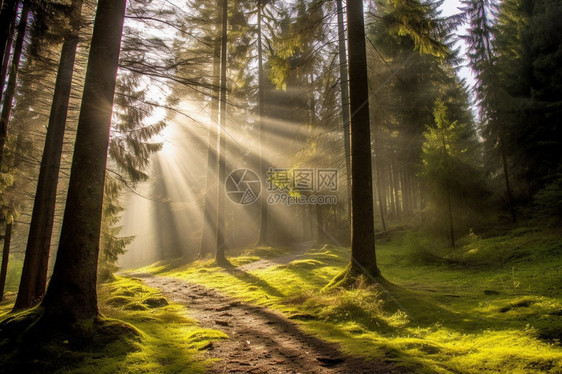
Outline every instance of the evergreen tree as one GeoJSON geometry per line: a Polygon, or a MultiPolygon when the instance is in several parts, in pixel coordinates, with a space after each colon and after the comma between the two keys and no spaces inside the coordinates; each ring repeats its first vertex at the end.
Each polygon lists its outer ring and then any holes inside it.
{"type": "Polygon", "coordinates": [[[24,0],[17,28],[17,38],[14,45],[13,55],[11,59],[8,82],[4,94],[1,113],[0,114],[0,167],[2,167],[4,150],[8,135],[8,131],[15,92],[16,90],[18,71],[23,50],[25,36],[27,30],[29,10],[29,2],[24,0]]]}
{"type": "Polygon", "coordinates": [[[122,193],[123,185],[121,181],[108,175],[106,178],[104,190],[104,201],[101,225],[100,244],[100,255],[98,263],[98,281],[102,282],[115,279],[114,274],[119,268],[116,265],[120,255],[124,254],[128,245],[134,240],[134,236],[121,236],[122,226],[119,226],[120,214],[123,210],[119,203],[119,199],[122,193]]]}
{"type": "Polygon", "coordinates": [[[378,200],[384,229],[385,219],[403,215],[407,217],[420,212],[423,205],[423,195],[419,178],[423,134],[426,124],[432,121],[432,107],[435,100],[444,94],[458,99],[458,105],[450,109],[466,117],[468,103],[466,95],[459,94],[463,91],[455,77],[453,67],[458,61],[453,45],[454,40],[451,36],[459,23],[458,17],[440,17],[438,10],[442,1],[418,2],[376,1],[376,7],[370,14],[370,25],[368,29],[368,51],[372,104],[371,114],[375,147],[374,151],[378,200]]]}
{"type": "MultiPolygon", "coordinates": [[[[264,73],[264,63],[262,33],[262,19],[265,5],[263,0],[257,0],[257,39],[258,61],[258,126],[259,136],[258,140],[259,144],[259,170],[262,175],[267,175],[267,167],[265,159],[266,140],[265,117],[265,95],[266,85],[264,73]]],[[[268,209],[265,197],[265,192],[260,197],[260,213],[259,230],[257,244],[262,245],[267,244],[268,240],[268,209]]]]}
{"type": "Polygon", "coordinates": [[[118,270],[116,264],[120,255],[124,254],[127,246],[133,242],[135,236],[120,236],[123,226],[119,226],[120,214],[124,209],[120,204],[120,199],[124,194],[124,188],[132,189],[140,182],[146,181],[150,178],[146,172],[151,156],[162,149],[162,144],[151,140],[161,132],[166,125],[165,121],[159,121],[153,124],[145,124],[146,118],[152,113],[153,105],[147,102],[145,92],[140,83],[142,76],[137,73],[121,73],[117,82],[114,115],[112,123],[109,153],[108,173],[105,181],[100,246],[100,257],[98,266],[99,280],[104,281],[113,279],[113,273],[118,270]]]}
{"type": "Polygon", "coordinates": [[[216,239],[216,225],[217,221],[216,214],[216,202],[218,198],[217,194],[220,183],[217,183],[217,170],[218,140],[217,136],[219,132],[218,126],[219,102],[220,69],[221,47],[221,38],[219,38],[219,31],[222,25],[220,21],[222,17],[221,7],[216,6],[215,38],[212,43],[214,51],[213,58],[213,68],[212,72],[213,80],[211,95],[210,114],[207,147],[207,162],[204,209],[203,211],[199,257],[203,257],[208,253],[212,253],[216,239]]]}
{"type": "Polygon", "coordinates": [[[371,143],[369,113],[369,102],[365,37],[363,6],[362,1],[348,1],[347,10],[349,69],[351,128],[352,212],[351,247],[351,262],[347,270],[332,282],[336,284],[348,282],[350,276],[356,275],[364,272],[371,276],[379,276],[380,272],[377,266],[375,254],[373,197],[372,192],[371,143]]]}
{"type": "Polygon", "coordinates": [[[221,21],[222,25],[221,44],[220,90],[219,115],[220,128],[219,133],[218,163],[219,173],[218,171],[219,189],[217,203],[217,223],[216,246],[215,261],[221,266],[227,266],[229,263],[225,256],[226,236],[225,214],[226,192],[223,185],[226,178],[226,125],[227,117],[226,113],[227,101],[227,84],[226,80],[227,74],[227,37],[228,15],[228,0],[222,0],[221,7],[222,12],[221,21]]]}
{"type": "Polygon", "coordinates": [[[487,147],[489,153],[494,150],[499,154],[504,178],[506,199],[514,222],[517,221],[516,211],[511,184],[507,153],[507,146],[509,130],[507,129],[509,118],[505,113],[505,107],[509,105],[508,100],[502,89],[497,71],[497,59],[494,51],[493,20],[496,16],[495,4],[488,0],[468,0],[463,2],[465,6],[463,10],[469,22],[468,34],[465,38],[468,48],[469,63],[476,75],[476,82],[475,90],[480,110],[480,115],[486,139],[487,147]]]}
{"type": "MultiPolygon", "coordinates": [[[[1,0],[0,15],[0,82],[4,82],[6,77],[8,68],[14,30],[16,22],[17,9],[18,1],[16,0],[1,0]]],[[[0,87],[0,98],[4,91],[4,83],[0,87]]]]}
{"type": "Polygon", "coordinates": [[[562,158],[559,153],[561,134],[560,118],[562,103],[562,84],[559,77],[561,69],[560,44],[561,31],[557,21],[562,13],[562,7],[558,2],[538,1],[520,1],[506,0],[500,5],[495,36],[497,43],[498,74],[509,101],[504,110],[509,122],[508,135],[505,141],[521,182],[520,191],[523,198],[528,198],[541,189],[560,168],[562,158]]]}
{"type": "Polygon", "coordinates": [[[466,215],[467,210],[477,211],[486,195],[485,184],[481,178],[482,174],[478,168],[479,152],[479,147],[473,127],[468,123],[457,120],[450,120],[447,106],[442,99],[438,99],[435,103],[433,112],[434,116],[434,125],[428,126],[424,134],[422,165],[422,174],[428,189],[430,220],[440,225],[439,217],[447,216],[448,235],[451,247],[455,247],[455,231],[454,216],[461,216],[460,212],[453,211],[455,206],[466,215]],[[446,214],[439,214],[442,210],[446,214]]]}
{"type": "Polygon", "coordinates": [[[7,274],[8,265],[9,261],[11,240],[16,212],[8,207],[2,207],[3,214],[2,216],[5,226],[3,238],[3,243],[2,260],[0,268],[0,301],[4,300],[4,296],[7,274]]]}
{"type": "Polygon", "coordinates": [[[87,70],[68,194],[59,248],[53,273],[44,299],[41,305],[44,309],[44,318],[66,325],[71,325],[77,321],[91,318],[98,315],[96,284],[104,182],[113,101],[126,1],[99,0],[87,70]]]}
{"type": "Polygon", "coordinates": [[[14,309],[22,309],[31,307],[43,297],[47,282],[48,264],[54,220],[57,190],[67,114],[70,96],[75,59],[79,36],[82,6],[82,0],[74,0],[71,5],[70,15],[68,28],[65,32],[53,98],[37,186],[24,263],[18,294],[14,309]]]}
{"type": "Polygon", "coordinates": [[[343,135],[345,162],[347,179],[347,183],[346,187],[348,196],[348,215],[350,223],[351,221],[351,203],[352,199],[351,194],[351,165],[350,142],[350,132],[349,123],[350,119],[349,106],[349,97],[347,51],[345,39],[345,34],[344,13],[342,4],[342,0],[337,0],[338,43],[338,55],[340,62],[340,85],[342,110],[343,135]]]}

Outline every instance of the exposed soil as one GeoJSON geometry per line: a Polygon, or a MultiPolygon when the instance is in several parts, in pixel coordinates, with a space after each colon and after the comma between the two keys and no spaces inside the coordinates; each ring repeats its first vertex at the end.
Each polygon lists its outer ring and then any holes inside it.
{"type": "MultiPolygon", "coordinates": [[[[304,332],[294,323],[279,313],[263,307],[253,306],[233,299],[205,286],[176,279],[145,274],[129,274],[143,279],[148,286],[160,289],[168,299],[187,306],[191,317],[199,321],[200,327],[220,330],[228,335],[230,339],[214,342],[207,347],[205,357],[219,360],[209,368],[208,373],[277,373],[281,374],[312,373],[350,374],[373,373],[401,373],[408,372],[403,368],[394,367],[391,363],[352,357],[342,353],[338,344],[330,343],[304,332]]],[[[261,260],[227,271],[240,273],[240,275],[251,276],[247,271],[266,268],[275,265],[286,264],[300,257],[309,247],[309,243],[301,243],[292,253],[273,259],[261,260]]]]}
{"type": "Polygon", "coordinates": [[[303,332],[296,324],[274,311],[261,307],[253,306],[237,301],[218,292],[200,285],[171,278],[154,276],[147,274],[133,274],[145,282],[148,286],[160,289],[169,300],[186,305],[191,316],[199,321],[201,327],[221,330],[228,335],[229,339],[212,343],[207,349],[205,357],[220,359],[208,369],[208,373],[343,373],[348,374],[371,373],[396,373],[405,371],[394,367],[388,363],[352,357],[343,354],[337,344],[329,343],[303,332]]]}

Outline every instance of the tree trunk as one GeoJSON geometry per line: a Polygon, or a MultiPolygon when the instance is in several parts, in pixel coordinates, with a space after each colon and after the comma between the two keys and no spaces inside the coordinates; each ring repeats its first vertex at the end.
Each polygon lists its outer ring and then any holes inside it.
{"type": "Polygon", "coordinates": [[[450,237],[450,241],[451,247],[455,247],[455,239],[453,221],[452,207],[451,196],[450,188],[447,184],[447,193],[448,209],[449,227],[450,237]]]}
{"type": "Polygon", "coordinates": [[[7,272],[9,257],[10,247],[11,243],[12,227],[13,224],[7,220],[6,219],[6,224],[5,231],[2,257],[2,262],[0,272],[0,301],[4,300],[4,295],[7,272]]]}
{"type": "Polygon", "coordinates": [[[62,153],[66,120],[72,83],[73,72],[79,36],[82,4],[82,0],[73,0],[70,21],[71,28],[63,43],[55,87],[38,181],[25,256],[19,289],[14,309],[17,310],[31,307],[44,296],[47,281],[48,265],[55,210],[58,178],[62,153]]]}
{"type": "Polygon", "coordinates": [[[379,206],[379,211],[381,219],[382,227],[383,231],[386,231],[385,208],[384,187],[381,179],[383,174],[380,172],[381,166],[381,159],[382,153],[380,145],[378,141],[378,136],[377,131],[375,126],[374,135],[375,157],[375,170],[377,181],[377,191],[379,206]]]}
{"type": "Polygon", "coordinates": [[[350,153],[349,104],[348,68],[345,38],[345,27],[344,22],[342,0],[337,0],[338,24],[339,60],[340,58],[340,82],[342,109],[343,129],[343,133],[345,160],[347,180],[348,214],[348,218],[351,223],[351,205],[352,201],[351,190],[351,157],[350,153]]]}
{"type": "Polygon", "coordinates": [[[154,217],[158,217],[160,227],[156,231],[156,235],[158,254],[158,258],[164,260],[168,260],[181,257],[183,253],[182,248],[182,241],[178,233],[182,230],[178,225],[174,212],[170,203],[170,195],[169,186],[164,178],[163,165],[164,161],[159,159],[154,161],[153,166],[153,174],[157,183],[153,184],[154,194],[160,196],[163,201],[158,201],[154,206],[154,217]]]}
{"type": "Polygon", "coordinates": [[[506,196],[507,200],[510,210],[513,222],[517,224],[517,216],[511,187],[508,168],[507,160],[505,150],[502,141],[501,136],[499,142],[501,157],[503,171],[505,184],[506,188],[506,196]]]}
{"type": "Polygon", "coordinates": [[[400,181],[402,196],[403,204],[403,208],[405,215],[409,215],[411,212],[411,204],[409,190],[408,177],[407,172],[403,169],[401,173],[401,183],[400,181]]]}
{"type": "Polygon", "coordinates": [[[0,17],[0,82],[3,82],[0,86],[0,98],[3,93],[4,83],[6,78],[10,55],[17,12],[17,6],[18,2],[15,0],[6,0],[2,2],[0,17]]]}
{"type": "Polygon", "coordinates": [[[221,40],[218,36],[218,31],[221,26],[222,13],[219,7],[217,13],[216,27],[217,36],[214,43],[213,70],[213,82],[210,113],[210,121],[208,137],[207,160],[207,164],[204,211],[202,223],[202,229],[199,258],[203,257],[212,251],[217,233],[216,223],[217,219],[215,202],[217,201],[218,186],[215,182],[217,174],[217,155],[218,149],[217,145],[218,141],[217,137],[219,132],[218,128],[220,71],[221,40]]]}
{"type": "Polygon", "coordinates": [[[393,152],[392,157],[392,178],[393,184],[392,188],[394,196],[396,211],[397,216],[400,216],[402,212],[402,203],[401,199],[399,195],[399,173],[396,166],[395,154],[393,152]]]}
{"type": "Polygon", "coordinates": [[[97,271],[104,185],[112,110],[120,48],[126,4],[126,0],[99,0],[98,4],[85,81],[74,152],[66,206],[57,256],[52,277],[42,304],[46,318],[67,325],[72,324],[77,321],[94,317],[98,315],[96,287],[97,271]]]}
{"type": "Polygon", "coordinates": [[[393,177],[392,168],[390,164],[388,167],[388,190],[390,201],[391,210],[394,216],[396,216],[397,210],[397,203],[395,200],[395,196],[393,192],[393,177]]]}
{"type": "Polygon", "coordinates": [[[379,210],[383,232],[387,230],[385,214],[386,209],[386,203],[384,187],[381,178],[381,174],[379,170],[378,163],[379,163],[378,156],[375,160],[376,165],[375,167],[376,171],[377,183],[377,190],[379,206],[379,210]]]}
{"type": "Polygon", "coordinates": [[[217,264],[224,265],[228,263],[224,254],[225,248],[225,203],[226,193],[224,184],[226,175],[226,138],[225,134],[226,126],[226,79],[227,57],[227,35],[228,17],[227,0],[222,0],[222,25],[221,48],[221,62],[220,85],[220,101],[219,106],[220,120],[219,143],[219,167],[218,180],[217,225],[216,248],[216,253],[215,257],[217,264]]]}
{"type": "MultiPolygon", "coordinates": [[[[262,34],[262,15],[263,9],[262,0],[258,0],[258,78],[259,124],[259,157],[260,173],[264,178],[267,174],[268,165],[266,165],[264,158],[264,152],[266,140],[264,125],[265,107],[264,97],[265,83],[263,67],[262,34]]],[[[265,190],[261,193],[260,206],[260,225],[257,243],[259,245],[267,244],[268,240],[268,208],[265,190]]]]}
{"type": "Polygon", "coordinates": [[[3,154],[7,138],[12,104],[15,93],[17,81],[17,75],[23,47],[25,33],[27,28],[27,21],[29,10],[28,1],[24,1],[20,21],[18,25],[17,38],[14,48],[7,87],[5,92],[1,115],[0,116],[0,168],[2,165],[3,154]]]}
{"type": "MultiPolygon", "coordinates": [[[[4,54],[2,64],[0,67],[0,82],[5,82],[7,77],[9,65],[10,58],[10,54],[13,40],[13,35],[10,35],[10,38],[7,40],[4,54]]],[[[3,96],[4,92],[4,84],[0,85],[0,98],[3,96]]]]}
{"type": "Polygon", "coordinates": [[[347,6],[347,15],[349,50],[349,66],[351,129],[351,142],[352,194],[352,239],[351,243],[352,266],[358,266],[371,275],[375,276],[380,274],[376,261],[375,251],[374,228],[372,184],[371,149],[368,84],[365,42],[365,35],[363,13],[363,3],[359,0],[349,0],[347,6]]]}

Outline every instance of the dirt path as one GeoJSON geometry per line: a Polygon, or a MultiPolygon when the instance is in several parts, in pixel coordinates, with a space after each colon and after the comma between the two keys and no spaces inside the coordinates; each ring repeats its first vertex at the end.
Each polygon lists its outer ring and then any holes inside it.
{"type": "Polygon", "coordinates": [[[253,306],[237,301],[218,292],[200,285],[172,278],[160,277],[147,274],[130,274],[141,279],[149,286],[160,289],[169,300],[186,305],[191,316],[199,321],[201,327],[221,330],[230,337],[226,340],[214,342],[206,352],[205,357],[220,359],[208,369],[208,373],[303,373],[341,373],[349,374],[372,373],[395,373],[401,371],[383,362],[368,361],[343,355],[337,344],[329,343],[305,333],[295,324],[280,314],[265,308],[253,306]]]}
{"type": "MultiPolygon", "coordinates": [[[[128,274],[142,279],[148,286],[160,289],[168,299],[187,306],[191,317],[198,320],[201,327],[221,330],[228,335],[229,339],[213,343],[206,351],[206,357],[220,359],[208,369],[208,373],[235,373],[318,374],[403,373],[407,370],[397,368],[386,362],[368,361],[343,354],[337,344],[327,342],[305,333],[294,323],[279,313],[262,307],[253,306],[233,299],[205,286],[172,278],[155,276],[148,274],[128,274]]],[[[296,243],[292,252],[273,259],[264,259],[247,264],[230,271],[238,272],[242,275],[248,275],[248,271],[262,269],[277,265],[287,264],[303,255],[313,242],[296,243]]]]}

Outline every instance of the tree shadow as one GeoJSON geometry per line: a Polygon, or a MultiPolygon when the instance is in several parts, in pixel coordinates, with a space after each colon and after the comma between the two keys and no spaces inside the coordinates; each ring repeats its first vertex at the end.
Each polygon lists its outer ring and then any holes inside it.
{"type": "Polygon", "coordinates": [[[279,297],[286,297],[281,291],[274,287],[266,281],[254,275],[247,272],[234,267],[224,269],[227,273],[248,284],[254,286],[258,287],[272,296],[279,297]]]}
{"type": "Polygon", "coordinates": [[[39,306],[22,312],[12,313],[0,322],[0,372],[15,373],[48,373],[80,368],[84,360],[95,355],[106,355],[112,360],[119,362],[125,359],[128,354],[138,351],[138,343],[142,341],[142,333],[132,326],[122,321],[104,318],[100,315],[90,320],[69,325],[67,321],[50,318],[46,316],[43,307],[39,306]],[[109,345],[112,349],[108,350],[109,345]]]}
{"type": "MultiPolygon", "coordinates": [[[[491,329],[497,331],[516,329],[524,330],[529,320],[506,315],[502,318],[502,314],[511,310],[516,311],[518,307],[526,307],[527,303],[515,303],[513,307],[498,307],[496,311],[491,310],[490,315],[497,312],[497,316],[489,315],[473,310],[464,310],[447,305],[453,301],[470,296],[444,292],[423,290],[418,290],[396,284],[386,278],[379,278],[377,282],[384,300],[383,309],[388,313],[395,313],[400,310],[406,314],[410,320],[409,327],[416,326],[424,328],[435,327],[438,323],[441,327],[465,334],[479,334],[491,329]]],[[[499,305],[502,301],[511,305],[508,298],[504,300],[498,300],[499,305]]],[[[546,324],[550,323],[545,319],[546,324]]]]}

